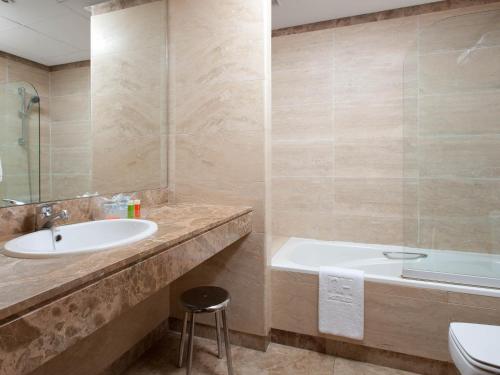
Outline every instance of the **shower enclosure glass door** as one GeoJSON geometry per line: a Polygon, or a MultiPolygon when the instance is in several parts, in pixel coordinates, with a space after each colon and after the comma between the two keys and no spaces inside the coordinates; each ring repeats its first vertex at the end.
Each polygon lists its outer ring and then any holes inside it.
{"type": "Polygon", "coordinates": [[[40,198],[40,114],[39,97],[34,87],[26,82],[11,82],[0,85],[0,207],[15,204],[38,202],[40,198]]]}
{"type": "Polygon", "coordinates": [[[500,11],[488,11],[450,17],[428,24],[423,23],[414,48],[408,54],[405,64],[405,172],[406,176],[405,193],[406,221],[405,232],[406,244],[428,254],[425,258],[404,261],[403,277],[500,288],[500,11]]]}

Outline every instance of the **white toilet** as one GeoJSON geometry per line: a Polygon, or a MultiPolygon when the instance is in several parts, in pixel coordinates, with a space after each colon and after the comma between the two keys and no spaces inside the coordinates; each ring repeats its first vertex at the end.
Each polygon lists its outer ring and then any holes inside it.
{"type": "Polygon", "coordinates": [[[500,374],[500,326],[465,323],[451,323],[449,329],[449,350],[452,358],[456,366],[462,375],[483,375],[500,374]]]}

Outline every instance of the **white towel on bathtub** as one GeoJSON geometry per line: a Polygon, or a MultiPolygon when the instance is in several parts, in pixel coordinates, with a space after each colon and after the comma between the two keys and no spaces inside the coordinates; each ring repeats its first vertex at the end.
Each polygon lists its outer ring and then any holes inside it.
{"type": "Polygon", "coordinates": [[[364,271],[343,268],[331,267],[320,267],[319,274],[319,331],[323,333],[355,339],[362,340],[364,333],[364,271]]]}

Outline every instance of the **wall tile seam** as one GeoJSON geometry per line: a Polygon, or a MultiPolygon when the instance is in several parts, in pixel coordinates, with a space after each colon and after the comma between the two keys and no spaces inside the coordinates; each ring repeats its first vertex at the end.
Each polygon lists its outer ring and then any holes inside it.
{"type": "Polygon", "coordinates": [[[65,98],[69,97],[70,98],[77,97],[90,98],[91,95],[87,93],[82,91],[81,93],[64,94],[56,95],[51,95],[51,98],[52,100],[61,98],[65,98]]]}
{"type": "MultiPolygon", "coordinates": [[[[259,179],[253,180],[255,179],[249,180],[241,180],[222,178],[216,178],[208,180],[206,179],[198,179],[194,177],[192,178],[182,178],[185,176],[179,176],[176,173],[176,179],[177,183],[185,184],[189,183],[191,185],[196,184],[202,186],[205,184],[211,185],[215,183],[221,183],[223,187],[229,184],[234,185],[238,185],[239,187],[246,186],[250,184],[264,184],[265,186],[266,181],[259,179]]],[[[227,189],[223,188],[210,188],[205,190],[220,192],[227,191],[227,189]]]]}
{"type": "Polygon", "coordinates": [[[205,131],[184,133],[174,134],[179,137],[195,139],[200,138],[205,139],[208,137],[213,137],[220,141],[223,141],[232,145],[229,141],[221,136],[232,135],[251,136],[255,138],[261,135],[262,141],[262,147],[264,147],[263,140],[264,142],[264,129],[259,127],[260,128],[244,130],[236,129],[231,129],[220,131],[205,131]]]}
{"type": "MultiPolygon", "coordinates": [[[[326,210],[316,210],[316,212],[310,214],[331,215],[331,219],[340,218],[347,218],[345,217],[354,218],[379,219],[384,219],[401,221],[401,223],[403,219],[412,219],[415,217],[411,216],[409,217],[403,214],[399,215],[378,214],[376,213],[371,214],[351,213],[343,213],[337,212],[338,209],[334,207],[334,208],[326,210]]],[[[298,208],[296,209],[274,209],[275,213],[290,214],[303,212],[303,209],[298,208]]],[[[276,231],[275,235],[279,235],[280,231],[276,231]]],[[[334,221],[330,225],[334,226],[334,221]]]]}
{"type": "MultiPolygon", "coordinates": [[[[275,179],[277,181],[290,180],[294,180],[301,179],[299,180],[314,179],[318,179],[316,180],[322,179],[329,180],[333,179],[336,176],[334,175],[327,174],[323,175],[296,175],[291,174],[287,175],[275,175],[271,176],[271,179],[275,179]]],[[[310,183],[314,183],[314,181],[309,181],[310,183]]]]}
{"type": "Polygon", "coordinates": [[[315,146],[326,145],[330,145],[335,142],[336,138],[332,137],[327,137],[323,138],[319,138],[315,139],[311,138],[307,139],[303,138],[299,139],[277,139],[271,140],[271,146],[298,146],[311,145],[315,146]]]}
{"type": "Polygon", "coordinates": [[[226,79],[217,80],[202,82],[198,82],[194,81],[189,83],[175,82],[175,85],[177,92],[179,87],[186,88],[199,88],[200,86],[207,87],[215,86],[220,85],[225,85],[233,83],[255,83],[264,82],[269,79],[261,77],[259,78],[237,79],[230,78],[226,79]]]}

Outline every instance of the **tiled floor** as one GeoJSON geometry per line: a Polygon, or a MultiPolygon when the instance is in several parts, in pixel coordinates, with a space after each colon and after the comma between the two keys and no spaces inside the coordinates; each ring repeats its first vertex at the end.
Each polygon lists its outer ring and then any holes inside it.
{"type": "MultiPolygon", "coordinates": [[[[274,375],[324,375],[415,375],[408,372],[382,367],[360,362],[351,361],[327,355],[272,343],[266,353],[236,346],[232,347],[233,364],[236,375],[251,375],[255,374],[274,375]]],[[[138,362],[127,370],[123,375],[148,375],[185,374],[185,368],[179,369],[175,364],[177,354],[178,336],[168,336],[140,358],[138,362]]],[[[193,364],[193,373],[197,375],[223,375],[227,374],[225,359],[219,360],[216,356],[217,346],[215,341],[197,338],[195,342],[195,352],[193,364]]]]}

